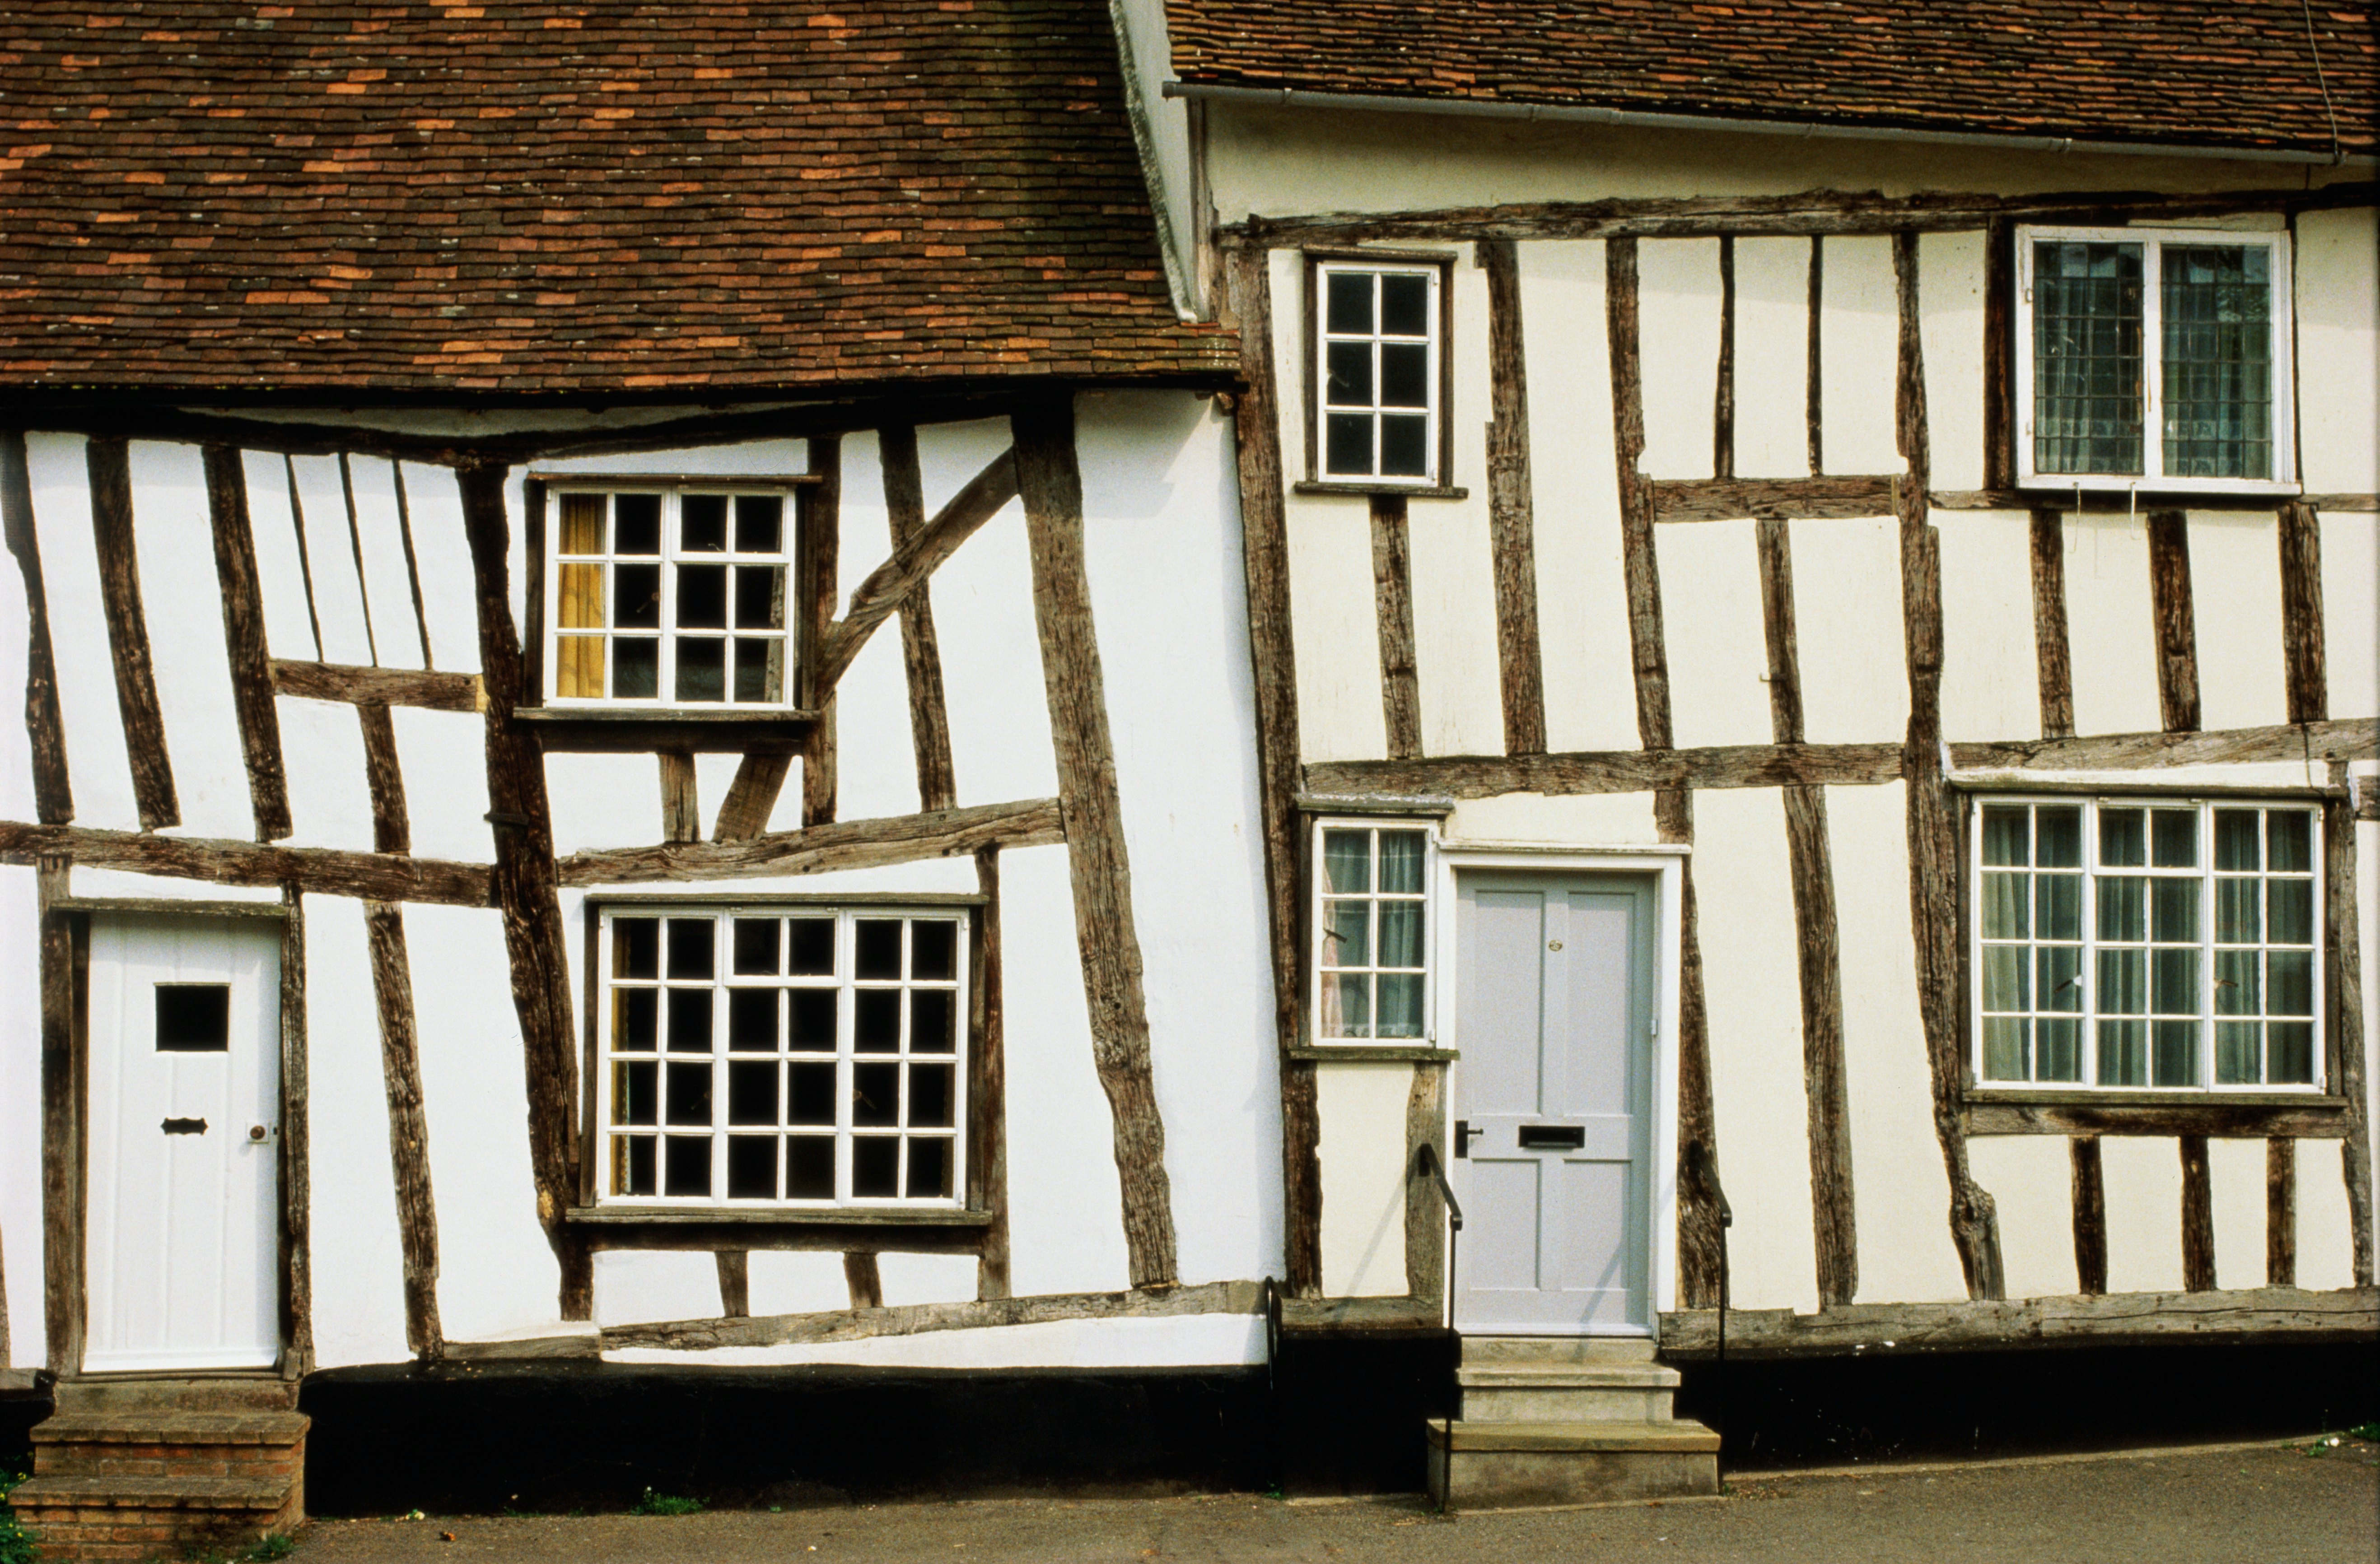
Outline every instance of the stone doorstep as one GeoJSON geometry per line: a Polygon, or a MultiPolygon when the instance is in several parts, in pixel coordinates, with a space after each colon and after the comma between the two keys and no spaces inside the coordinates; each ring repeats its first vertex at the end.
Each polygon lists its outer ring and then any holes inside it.
{"type": "Polygon", "coordinates": [[[10,1505],[30,1524],[39,1524],[39,1511],[94,1509],[194,1512],[231,1519],[260,1515],[269,1519],[281,1513],[291,1502],[296,1485],[293,1482],[235,1478],[100,1475],[37,1475],[19,1485],[10,1496],[10,1505]]]}
{"type": "Polygon", "coordinates": [[[1650,1336],[1465,1336],[1461,1340],[1461,1362],[1463,1366],[1650,1364],[1658,1348],[1650,1336]]]}
{"type": "Polygon", "coordinates": [[[55,1388],[56,1408],[59,1414],[115,1413],[131,1412],[228,1414],[295,1412],[299,1382],[262,1374],[209,1376],[87,1377],[60,1380],[55,1388]]]}
{"type": "Polygon", "coordinates": [[[1458,1368],[1457,1383],[1464,1388],[1534,1390],[1577,1389],[1669,1390],[1678,1387],[1682,1377],[1677,1370],[1654,1363],[1582,1364],[1560,1361],[1538,1363],[1496,1363],[1458,1368]]]}
{"type": "Polygon", "coordinates": [[[1436,1449],[1458,1452],[1525,1452],[1544,1454],[1620,1452],[1649,1452],[1668,1454],[1716,1454],[1720,1445],[1719,1435],[1692,1419],[1659,1422],[1604,1422],[1500,1423],[1431,1418],[1426,1425],[1427,1441],[1436,1449]]]}
{"type": "Polygon", "coordinates": [[[217,1412],[140,1408],[119,1411],[59,1412],[33,1427],[30,1437],[34,1445],[95,1444],[181,1447],[232,1446],[291,1448],[304,1440],[311,1420],[301,1413],[273,1412],[217,1412]]]}

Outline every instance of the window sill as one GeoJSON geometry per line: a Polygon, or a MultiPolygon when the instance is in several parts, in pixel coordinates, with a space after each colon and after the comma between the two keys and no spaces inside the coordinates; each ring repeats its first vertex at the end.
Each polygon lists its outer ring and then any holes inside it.
{"type": "Polygon", "coordinates": [[[1379,482],[1303,480],[1292,485],[1292,492],[1301,496],[1331,495],[1363,497],[1391,496],[1426,499],[1462,500],[1469,498],[1467,488],[1379,482]]]}
{"type": "Polygon", "coordinates": [[[1968,1134],[2204,1135],[2229,1138],[2341,1138],[2347,1134],[2347,1098],[2313,1093],[2156,1091],[2114,1092],[1973,1089],[1967,1092],[1961,1113],[1968,1134]]]}
{"type": "Polygon", "coordinates": [[[710,1250],[828,1250],[975,1254],[993,1219],[990,1212],[946,1207],[731,1208],[617,1205],[571,1207],[565,1220],[595,1249],[710,1250]]]}
{"type": "Polygon", "coordinates": [[[1403,1045],[1360,1042],[1347,1042],[1293,1047],[1286,1051],[1293,1061],[1314,1062],[1384,1062],[1446,1063],[1459,1060],[1459,1051],[1423,1044],[1403,1045]]]}
{"type": "Polygon", "coordinates": [[[2045,496],[2091,494],[2136,498],[2140,508],[2186,508],[2190,502],[2228,497],[2265,499],[2295,497],[2302,492],[2302,484],[2297,481],[2235,479],[2158,479],[2154,482],[2129,478],[2045,476],[2020,477],[2016,488],[2024,494],[2045,496]]]}
{"type": "Polygon", "coordinates": [[[596,706],[516,707],[513,719],[528,726],[548,753],[792,753],[798,749],[816,721],[816,712],[792,709],[731,710],[691,709],[613,709],[596,706]]]}

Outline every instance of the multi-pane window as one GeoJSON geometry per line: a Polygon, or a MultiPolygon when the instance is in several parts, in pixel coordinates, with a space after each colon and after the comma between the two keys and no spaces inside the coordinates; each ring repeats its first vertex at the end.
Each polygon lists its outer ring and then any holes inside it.
{"type": "Polygon", "coordinates": [[[1386,480],[1423,486],[1438,479],[1441,273],[1436,265],[1395,266],[1323,262],[1317,267],[1320,426],[1318,477],[1327,481],[1386,480]]]}
{"type": "Polygon", "coordinates": [[[2291,478],[2288,432],[2288,250],[2284,235],[2222,230],[2034,229],[2019,231],[2020,477],[2041,487],[2207,489],[2283,485],[2291,478]]]}
{"type": "Polygon", "coordinates": [[[1427,1035],[1427,967],[1426,936],[1428,832],[1417,828],[1326,823],[1318,830],[1317,964],[1317,1033],[1321,1039],[1420,1039],[1427,1035]]]}
{"type": "Polygon", "coordinates": [[[783,708],[794,698],[793,661],[786,601],[791,528],[783,493],[562,491],[552,569],[552,634],[548,697],[556,702],[650,702],[660,706],[783,708]]]}
{"type": "Polygon", "coordinates": [[[2320,1085],[2318,818],[2308,806],[2245,803],[2064,800],[1982,802],[1977,810],[1973,865],[1978,1073],[1981,1084],[2060,1084],[2107,1088],[2301,1087],[2320,1085]]]}
{"type": "Polygon", "coordinates": [[[601,1199],[705,1205],[954,1203],[964,1192],[961,1149],[967,917],[963,911],[781,906],[609,908],[601,922],[602,998],[598,1113],[603,1139],[601,1199]]]}

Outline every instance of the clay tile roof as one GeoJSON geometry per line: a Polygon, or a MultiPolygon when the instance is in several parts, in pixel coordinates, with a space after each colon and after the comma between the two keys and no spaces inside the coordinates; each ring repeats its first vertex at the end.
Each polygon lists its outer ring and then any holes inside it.
{"type": "Polygon", "coordinates": [[[2334,115],[2339,149],[2369,155],[2380,110],[2380,45],[2368,0],[1167,0],[1175,73],[1186,82],[1507,103],[1574,105],[1673,114],[2083,139],[2332,152],[2334,115]]]}
{"type": "Polygon", "coordinates": [[[1228,333],[1179,323],[1171,306],[1104,6],[1098,0],[14,0],[0,11],[0,388],[219,388],[257,394],[328,387],[375,394],[761,395],[772,390],[1023,375],[1214,383],[1236,370],[1228,333]]]}

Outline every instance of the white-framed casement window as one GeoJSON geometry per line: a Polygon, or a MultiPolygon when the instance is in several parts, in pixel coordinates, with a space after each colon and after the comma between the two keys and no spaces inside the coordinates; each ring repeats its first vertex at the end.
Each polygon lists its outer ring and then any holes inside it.
{"type": "Polygon", "coordinates": [[[1445,282],[1443,262],[1319,259],[1308,274],[1315,299],[1311,416],[1316,418],[1315,476],[1323,482],[1433,487],[1444,481],[1445,282]]]}
{"type": "Polygon", "coordinates": [[[2290,260],[2286,234],[2215,229],[2020,227],[2015,234],[2018,297],[2015,351],[2018,477],[2022,485],[2050,489],[2245,491],[2293,491],[2290,260]]]}
{"type": "Polygon", "coordinates": [[[705,1206],[957,1206],[964,1201],[965,1036],[969,917],[965,907],[618,905],[600,911],[597,1122],[601,1139],[598,1203],[705,1206]]]}
{"type": "Polygon", "coordinates": [[[765,709],[790,708],[796,697],[795,649],[786,604],[795,529],[785,492],[632,491],[556,486],[559,515],[546,564],[551,601],[545,697],[550,705],[765,709]]]}
{"type": "Polygon", "coordinates": [[[2303,804],[2070,797],[1981,799],[1974,805],[1971,869],[1976,1083],[1983,1087],[2051,1085],[2104,1089],[2317,1090],[2324,1085],[2322,823],[2318,810],[2303,804]]]}
{"type": "Polygon", "coordinates": [[[1314,826],[1314,1031],[1319,1042],[1370,1040],[1419,1042],[1429,1035],[1430,977],[1427,922],[1433,833],[1428,825],[1400,820],[1325,820],[1314,826]]]}

